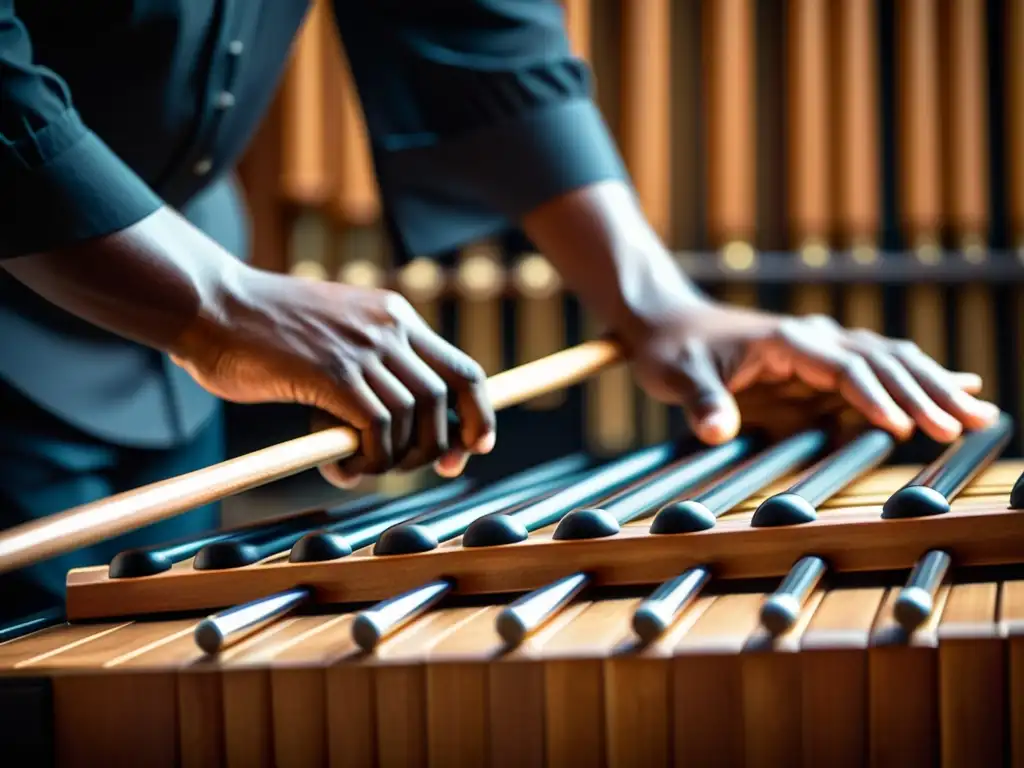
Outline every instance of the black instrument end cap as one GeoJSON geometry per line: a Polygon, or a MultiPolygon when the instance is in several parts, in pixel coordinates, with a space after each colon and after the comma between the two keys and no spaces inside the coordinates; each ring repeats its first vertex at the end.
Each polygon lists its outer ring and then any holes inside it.
{"type": "Polygon", "coordinates": [[[798,600],[791,595],[773,595],[762,605],[760,616],[762,626],[774,636],[780,635],[790,629],[800,616],[801,606],[798,600]]]}
{"type": "Polygon", "coordinates": [[[1009,508],[1015,510],[1024,510],[1024,474],[1022,474],[1015,483],[1011,491],[1009,498],[1009,508]]]}
{"type": "Polygon", "coordinates": [[[660,613],[649,606],[641,604],[636,610],[632,619],[632,628],[643,644],[652,643],[665,633],[669,625],[660,613]]]}
{"type": "Polygon", "coordinates": [[[496,617],[496,630],[506,647],[513,648],[522,644],[529,632],[528,627],[516,611],[507,607],[496,617]]]}
{"type": "Polygon", "coordinates": [[[208,571],[233,569],[250,565],[260,560],[260,554],[255,548],[248,545],[227,541],[219,541],[206,545],[196,555],[193,562],[193,569],[208,571]]]}
{"type": "Polygon", "coordinates": [[[933,600],[931,595],[924,589],[916,587],[909,587],[901,591],[893,608],[893,616],[908,635],[915,630],[928,619],[933,609],[933,600]]]}
{"type": "Polygon", "coordinates": [[[373,653],[384,637],[384,631],[369,613],[360,613],[354,619],[351,627],[352,637],[357,646],[365,653],[373,653]]]}
{"type": "Polygon", "coordinates": [[[604,538],[615,535],[621,530],[621,526],[613,516],[602,509],[591,508],[571,511],[560,521],[553,534],[554,540],[578,540],[604,538]]]}
{"type": "Polygon", "coordinates": [[[947,499],[932,488],[925,486],[906,486],[895,493],[884,503],[881,518],[886,519],[902,519],[919,518],[947,514],[950,510],[950,505],[947,499]]]}
{"type": "Polygon", "coordinates": [[[219,626],[213,621],[208,618],[197,624],[194,631],[194,640],[197,646],[206,654],[211,656],[219,653],[224,643],[224,635],[219,626]]]}
{"type": "Polygon", "coordinates": [[[657,514],[651,524],[650,532],[654,534],[682,534],[699,532],[712,529],[716,524],[716,516],[701,503],[693,500],[672,503],[662,508],[657,514]]]}
{"type": "Polygon", "coordinates": [[[528,539],[529,533],[525,526],[517,519],[507,514],[499,514],[484,516],[476,520],[466,529],[462,539],[462,546],[467,547],[491,547],[517,543],[528,539]]]}
{"type": "Polygon", "coordinates": [[[751,527],[774,527],[805,524],[817,520],[817,512],[807,500],[797,494],[787,493],[780,493],[767,499],[759,505],[752,518],[751,527]]]}
{"type": "Polygon", "coordinates": [[[158,552],[142,549],[131,549],[120,552],[111,560],[108,571],[109,578],[137,578],[154,575],[165,572],[171,568],[172,564],[168,559],[158,552]]]}
{"type": "Polygon", "coordinates": [[[378,540],[374,548],[374,555],[394,555],[423,553],[435,549],[439,546],[439,542],[434,534],[426,527],[415,524],[407,524],[394,527],[384,532],[378,540]]]}
{"type": "Polygon", "coordinates": [[[343,558],[349,556],[353,550],[344,536],[321,531],[307,534],[294,544],[289,554],[289,562],[296,563],[329,561],[343,558]]]}

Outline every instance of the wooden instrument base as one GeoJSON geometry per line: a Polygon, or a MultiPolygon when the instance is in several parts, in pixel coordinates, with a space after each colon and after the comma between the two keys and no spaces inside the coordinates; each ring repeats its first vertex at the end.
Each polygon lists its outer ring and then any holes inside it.
{"type": "Polygon", "coordinates": [[[749,525],[754,509],[763,499],[786,488],[793,478],[786,478],[724,517],[709,531],[680,535],[651,535],[649,518],[627,523],[615,537],[582,541],[553,541],[554,526],[540,530],[521,543],[497,547],[463,548],[459,538],[445,543],[433,551],[414,555],[374,556],[370,547],[333,562],[289,563],[285,554],[248,567],[219,571],[197,571],[187,561],[160,575],[130,579],[110,579],[105,566],[72,571],[68,576],[67,613],[71,621],[186,611],[209,611],[263,597],[297,586],[312,587],[317,603],[326,604],[382,600],[441,577],[454,578],[457,594],[478,594],[528,591],[579,570],[591,573],[599,585],[657,584],[696,564],[710,566],[716,578],[783,576],[798,558],[810,553],[825,559],[833,572],[908,569],[929,549],[948,550],[958,566],[1024,563],[1024,511],[1008,509],[1009,490],[1024,470],[1024,461],[1001,461],[984,470],[953,503],[951,513],[934,517],[883,521],[880,504],[917,472],[915,467],[891,467],[872,473],[823,505],[819,520],[805,525],[755,529],[749,525]]]}

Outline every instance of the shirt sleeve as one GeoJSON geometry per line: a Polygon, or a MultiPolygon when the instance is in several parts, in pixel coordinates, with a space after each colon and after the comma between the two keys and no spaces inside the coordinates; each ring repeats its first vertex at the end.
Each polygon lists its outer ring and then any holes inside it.
{"type": "Polygon", "coordinates": [[[29,33],[14,12],[13,0],[0,0],[0,259],[53,250],[124,229],[158,209],[163,202],[104,142],[84,125],[74,106],[67,86],[56,73],[35,63],[29,33]]]}
{"type": "Polygon", "coordinates": [[[381,0],[372,4],[335,0],[335,15],[365,114],[384,208],[397,243],[408,255],[430,255],[514,227],[525,213],[564,193],[602,181],[628,178],[620,156],[591,95],[591,72],[569,49],[561,6],[556,0],[381,0]]]}

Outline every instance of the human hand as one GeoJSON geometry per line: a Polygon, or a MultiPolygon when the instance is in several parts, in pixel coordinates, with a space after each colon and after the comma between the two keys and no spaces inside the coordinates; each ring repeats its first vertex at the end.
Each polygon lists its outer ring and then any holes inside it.
{"type": "Polygon", "coordinates": [[[393,469],[412,469],[433,461],[439,473],[448,477],[460,474],[470,453],[488,453],[495,444],[495,415],[487,394],[484,372],[476,362],[436,334],[402,296],[390,291],[311,281],[241,267],[229,284],[217,318],[207,318],[180,343],[173,357],[203,388],[224,399],[238,403],[291,402],[313,407],[326,417],[349,425],[360,433],[360,453],[339,463],[321,467],[322,475],[335,486],[353,487],[363,474],[378,474],[393,469]],[[453,393],[462,434],[450,436],[448,424],[449,391],[453,393]]]}
{"type": "MultiPolygon", "coordinates": [[[[998,407],[973,397],[982,387],[979,376],[947,371],[910,342],[888,339],[866,330],[846,330],[826,316],[790,317],[701,302],[648,327],[649,331],[629,341],[638,382],[653,398],[682,406],[696,435],[705,443],[716,444],[732,438],[749,419],[736,400],[749,391],[770,392],[772,384],[799,383],[808,391],[833,397],[811,399],[805,394],[807,418],[816,417],[822,408],[853,411],[868,423],[906,440],[917,427],[934,440],[950,443],[966,429],[978,429],[992,424],[998,416],[998,407]]],[[[761,397],[757,412],[764,425],[781,422],[794,412],[793,402],[761,397]],[[774,414],[772,403],[780,407],[774,414]]]]}

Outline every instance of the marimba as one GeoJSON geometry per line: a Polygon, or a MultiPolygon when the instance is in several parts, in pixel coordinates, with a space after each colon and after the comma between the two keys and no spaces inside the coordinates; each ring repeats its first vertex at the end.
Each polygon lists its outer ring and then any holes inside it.
{"type": "Polygon", "coordinates": [[[998,460],[1014,429],[1006,417],[992,428],[964,436],[925,468],[886,466],[893,439],[872,429],[839,446],[812,429],[773,443],[751,433],[711,449],[667,441],[605,461],[571,455],[482,487],[461,479],[397,498],[364,497],[342,506],[119,555],[110,565],[69,573],[66,621],[47,626],[45,616],[10,629],[0,651],[3,744],[10,759],[71,765],[793,765],[998,765],[1024,762],[1024,576],[1012,567],[1024,562],[1024,463],[998,460]]]}

